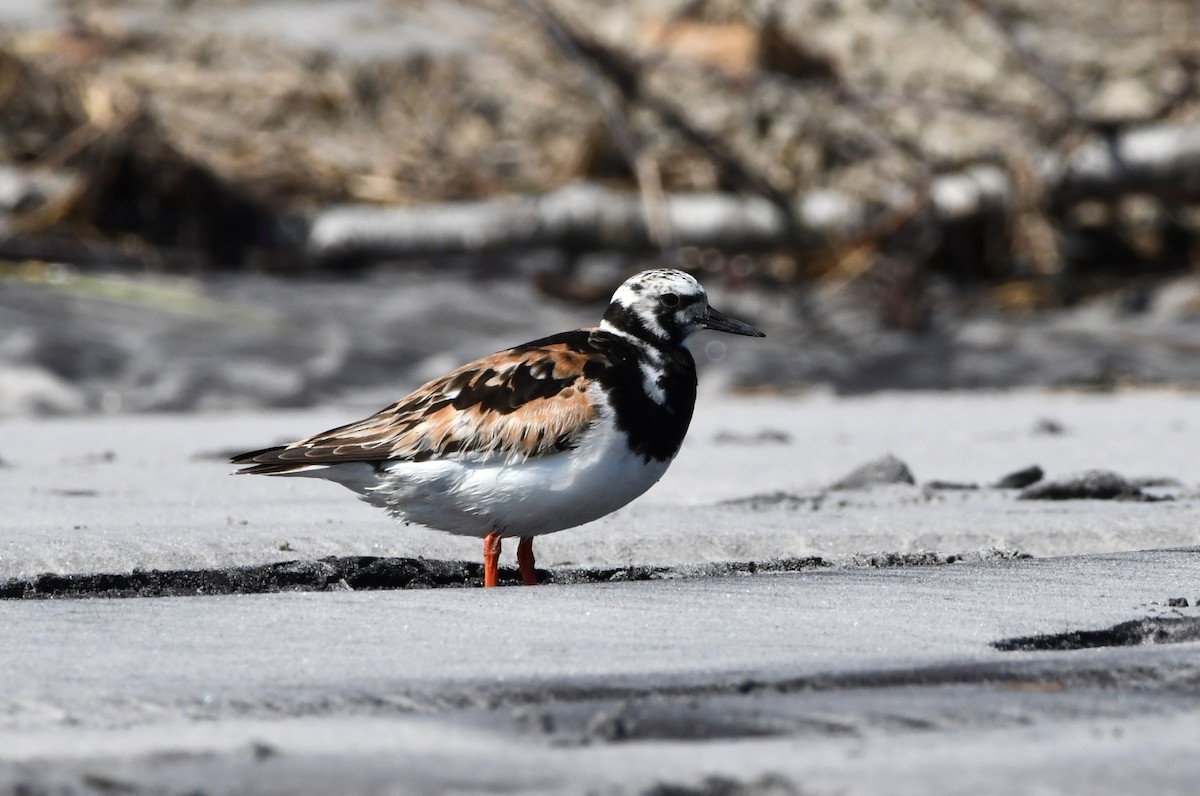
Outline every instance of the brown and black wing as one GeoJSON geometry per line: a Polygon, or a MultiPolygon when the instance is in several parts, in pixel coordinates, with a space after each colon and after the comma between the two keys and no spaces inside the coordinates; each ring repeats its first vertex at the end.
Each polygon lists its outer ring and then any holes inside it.
{"type": "Polygon", "coordinates": [[[375,463],[398,460],[418,462],[436,458],[524,460],[567,450],[594,424],[598,416],[597,400],[585,372],[607,364],[603,354],[586,346],[586,331],[548,339],[479,359],[425,385],[371,417],[286,445],[235,456],[234,463],[250,465],[240,472],[264,474],[294,473],[313,467],[352,462],[375,463]]]}

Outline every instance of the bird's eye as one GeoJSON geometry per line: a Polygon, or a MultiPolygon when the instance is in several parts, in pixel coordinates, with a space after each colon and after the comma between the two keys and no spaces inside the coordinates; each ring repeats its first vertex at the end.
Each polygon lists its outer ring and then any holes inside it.
{"type": "Polygon", "coordinates": [[[679,304],[679,296],[673,293],[665,293],[660,298],[660,302],[665,306],[669,308],[676,308],[679,304]]]}

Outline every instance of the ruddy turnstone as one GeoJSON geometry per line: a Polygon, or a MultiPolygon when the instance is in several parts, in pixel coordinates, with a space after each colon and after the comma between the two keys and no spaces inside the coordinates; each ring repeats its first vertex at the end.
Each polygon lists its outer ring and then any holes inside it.
{"type": "Polygon", "coordinates": [[[325,478],[342,484],[399,519],[457,534],[484,538],[484,586],[496,586],[502,537],[520,537],[517,556],[523,583],[536,586],[532,538],[592,521],[623,506],[657,483],[679,450],[692,417],[697,385],[696,368],[686,340],[702,328],[761,338],[763,333],[710,307],[702,285],[685,272],[664,269],[641,272],[619,286],[598,326],[553,335],[476,360],[422,386],[394,404],[365,419],[287,445],[250,452],[233,457],[244,473],[325,478]]]}

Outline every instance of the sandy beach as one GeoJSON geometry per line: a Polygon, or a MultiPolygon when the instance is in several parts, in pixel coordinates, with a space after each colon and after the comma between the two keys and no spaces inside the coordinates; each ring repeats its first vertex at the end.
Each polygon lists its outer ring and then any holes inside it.
{"type": "Polygon", "coordinates": [[[358,416],[355,405],[289,412],[10,420],[3,423],[3,504],[12,508],[0,521],[0,578],[10,599],[1,601],[5,690],[0,707],[0,784],[10,792],[244,793],[412,792],[679,793],[1000,793],[1037,786],[1063,793],[1188,792],[1200,768],[1193,751],[1200,720],[1195,649],[1200,617],[1196,396],[1172,391],[1091,394],[1028,392],[753,398],[702,395],[693,429],[674,468],[646,497],[603,520],[542,539],[538,563],[557,583],[484,592],[465,575],[458,589],[378,590],[295,579],[261,593],[118,599],[52,598],[44,574],[219,573],[233,568],[336,557],[478,561],[477,542],[395,523],[333,484],[231,476],[227,452],[270,443],[358,416]],[[991,488],[1003,475],[1037,464],[1048,481],[1103,467],[1144,485],[1140,500],[1021,500],[1020,490],[991,488]],[[916,482],[829,491],[839,477],[888,452],[905,462],[916,482]]]}

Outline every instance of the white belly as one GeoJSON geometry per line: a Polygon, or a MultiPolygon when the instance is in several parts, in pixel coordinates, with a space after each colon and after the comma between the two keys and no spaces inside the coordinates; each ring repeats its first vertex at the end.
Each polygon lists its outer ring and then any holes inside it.
{"type": "Polygon", "coordinates": [[[640,496],[662,477],[670,462],[647,461],[629,452],[624,438],[605,417],[570,451],[516,463],[455,461],[397,462],[372,479],[372,485],[342,482],[361,493],[368,502],[388,509],[396,518],[452,533],[482,537],[495,530],[506,536],[536,536],[572,527],[600,518],[640,496]]]}

